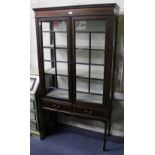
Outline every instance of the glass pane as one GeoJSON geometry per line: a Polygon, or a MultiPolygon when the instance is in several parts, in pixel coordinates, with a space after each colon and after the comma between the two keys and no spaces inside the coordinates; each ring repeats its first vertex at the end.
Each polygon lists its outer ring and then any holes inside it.
{"type": "Polygon", "coordinates": [[[67,31],[67,26],[66,21],[53,21],[49,22],[42,22],[42,31],[67,31]]]}
{"type": "Polygon", "coordinates": [[[104,65],[104,51],[101,51],[91,50],[91,63],[94,64],[100,64],[104,65]]]}
{"type": "Polygon", "coordinates": [[[76,78],[76,91],[81,92],[87,92],[88,94],[88,79],[76,78]]]}
{"type": "Polygon", "coordinates": [[[42,22],[42,28],[43,46],[44,66],[45,79],[45,83],[46,95],[49,97],[56,98],[69,99],[69,95],[68,90],[69,90],[68,83],[68,59],[67,40],[67,34],[66,29],[67,31],[67,25],[65,21],[51,21],[47,22],[42,22]]]}
{"type": "Polygon", "coordinates": [[[55,43],[57,48],[67,48],[67,34],[65,33],[61,33],[57,32],[56,34],[55,32],[55,43]]]}
{"type": "Polygon", "coordinates": [[[103,66],[91,65],[90,73],[90,77],[93,78],[100,79],[104,79],[103,75],[104,77],[104,67],[103,66]]]}
{"type": "Polygon", "coordinates": [[[87,77],[88,79],[89,73],[89,66],[88,65],[84,65],[76,64],[76,76],[81,77],[87,77]]]}
{"type": "Polygon", "coordinates": [[[92,33],[91,36],[91,49],[103,49],[101,50],[105,49],[105,33],[92,33]]]}
{"type": "Polygon", "coordinates": [[[76,100],[82,102],[101,104],[102,104],[103,98],[103,90],[104,70],[104,64],[105,46],[106,26],[106,21],[104,20],[89,20],[85,21],[75,21],[75,30],[76,30],[75,34],[76,64],[76,100]]]}
{"type": "Polygon", "coordinates": [[[103,91],[103,85],[102,81],[98,80],[90,80],[90,91],[91,93],[100,94],[102,95],[103,91]]]}
{"type": "Polygon", "coordinates": [[[56,49],[57,57],[56,56],[57,60],[58,61],[67,61],[68,57],[67,59],[67,49],[56,49]]]}
{"type": "Polygon", "coordinates": [[[52,59],[51,56],[51,50],[47,48],[44,48],[43,51],[44,60],[51,60],[52,59]]]}
{"type": "Polygon", "coordinates": [[[104,31],[105,33],[106,29],[106,21],[104,20],[88,20],[86,21],[76,21],[75,23],[75,27],[76,31],[92,31],[90,32],[97,31],[104,31]]]}
{"type": "Polygon", "coordinates": [[[66,21],[53,21],[53,31],[67,31],[67,25],[66,21]]]}
{"type": "Polygon", "coordinates": [[[102,95],[97,95],[90,93],[89,94],[77,92],[76,95],[76,99],[79,101],[90,103],[102,104],[102,95]]]}
{"type": "Polygon", "coordinates": [[[57,74],[64,75],[68,75],[68,63],[58,63],[57,61],[57,74]]]}
{"type": "Polygon", "coordinates": [[[77,49],[76,52],[76,63],[89,63],[89,52],[90,51],[86,50],[77,49]]]}
{"type": "Polygon", "coordinates": [[[89,49],[89,34],[85,33],[76,33],[76,48],[85,49],[89,49]]]}
{"type": "Polygon", "coordinates": [[[57,77],[58,83],[58,88],[63,89],[68,89],[68,77],[66,76],[59,76],[57,77]]]}
{"type": "Polygon", "coordinates": [[[43,33],[43,46],[50,46],[51,44],[50,39],[51,41],[50,37],[50,33],[43,33]]]}
{"type": "Polygon", "coordinates": [[[42,31],[50,31],[50,22],[42,22],[42,31]]]}

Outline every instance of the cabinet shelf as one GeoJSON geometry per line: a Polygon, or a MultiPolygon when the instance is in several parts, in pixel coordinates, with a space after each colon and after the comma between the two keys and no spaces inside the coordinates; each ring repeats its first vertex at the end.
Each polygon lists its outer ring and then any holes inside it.
{"type": "MultiPolygon", "coordinates": [[[[93,94],[89,94],[81,92],[77,92],[76,95],[77,100],[84,102],[90,102],[91,100],[91,103],[95,103],[102,104],[102,95],[93,94]]],[[[60,97],[64,99],[68,99],[68,92],[67,90],[63,90],[58,88],[58,89],[53,90],[48,93],[47,94],[48,97],[60,98],[60,97]]]]}
{"type": "MultiPolygon", "coordinates": [[[[96,93],[90,92],[91,93],[87,92],[78,90],[75,92],[80,93],[88,94],[101,96],[104,95],[100,93],[96,93]]],[[[70,91],[68,90],[70,89],[60,88],[59,88],[48,86],[45,87],[53,90],[51,91],[56,90],[70,91]]]]}
{"type": "MultiPolygon", "coordinates": [[[[106,31],[83,31],[80,30],[76,31],[76,33],[106,33],[106,31]]],[[[49,31],[41,31],[44,33],[67,33],[67,31],[51,31],[47,30],[49,31]]]]}
{"type": "MultiPolygon", "coordinates": [[[[81,46],[82,47],[76,47],[76,50],[91,50],[89,48],[85,48],[81,46]]],[[[97,48],[99,49],[95,48],[92,48],[91,51],[105,51],[105,49],[101,49],[97,48]]]]}
{"type": "Polygon", "coordinates": [[[93,44],[92,43],[91,48],[87,45],[85,45],[79,44],[81,45],[76,45],[76,50],[86,50],[99,51],[105,51],[105,50],[102,45],[103,44],[93,44]]]}
{"type": "Polygon", "coordinates": [[[67,33],[67,31],[41,31],[44,33],[67,33]]]}
{"type": "MultiPolygon", "coordinates": [[[[84,65],[88,65],[99,66],[104,66],[104,64],[100,64],[90,63],[92,64],[86,63],[76,62],[76,64],[84,65]]],[[[52,60],[43,60],[46,62],[53,62],[64,63],[68,63],[68,61],[62,61],[56,60],[58,61],[52,60]]]]}
{"type": "Polygon", "coordinates": [[[85,31],[77,30],[76,33],[106,33],[106,31],[85,31]]]}
{"type": "Polygon", "coordinates": [[[67,49],[67,44],[66,46],[64,45],[56,45],[55,48],[53,44],[51,45],[44,45],[43,48],[48,48],[55,49],[53,48],[58,49],[67,49]]]}
{"type": "MultiPolygon", "coordinates": [[[[95,70],[91,70],[91,74],[90,79],[95,80],[104,80],[103,75],[101,70],[97,70],[93,69],[95,70]]],[[[89,72],[90,71],[86,70],[82,69],[84,70],[78,70],[76,73],[76,77],[79,78],[84,78],[89,79],[89,72]]],[[[63,69],[61,69],[61,71],[60,69],[58,73],[57,71],[57,75],[60,76],[68,76],[68,74],[67,70],[63,69]]],[[[46,74],[50,74],[55,75],[55,68],[50,69],[45,71],[46,74]]]]}
{"type": "MultiPolygon", "coordinates": [[[[105,49],[103,49],[101,45],[93,45],[93,48],[89,49],[86,45],[79,45],[81,46],[76,46],[76,48],[74,49],[79,50],[85,50],[98,51],[105,51],[105,49]]],[[[67,49],[67,45],[56,45],[55,48],[53,44],[51,45],[44,45],[43,48],[50,48],[63,49],[67,49]]]]}

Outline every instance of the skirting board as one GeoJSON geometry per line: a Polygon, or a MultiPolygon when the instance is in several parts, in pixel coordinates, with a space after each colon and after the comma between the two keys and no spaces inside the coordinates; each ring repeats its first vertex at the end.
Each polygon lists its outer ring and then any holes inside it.
{"type": "MultiPolygon", "coordinates": [[[[102,129],[98,127],[93,127],[95,126],[91,127],[90,127],[86,125],[81,124],[76,122],[70,121],[63,121],[61,118],[59,121],[60,123],[72,126],[85,129],[96,132],[103,133],[104,133],[104,129],[102,129]]],[[[124,137],[124,132],[122,131],[117,131],[113,129],[111,129],[111,135],[115,136],[124,137]]]]}

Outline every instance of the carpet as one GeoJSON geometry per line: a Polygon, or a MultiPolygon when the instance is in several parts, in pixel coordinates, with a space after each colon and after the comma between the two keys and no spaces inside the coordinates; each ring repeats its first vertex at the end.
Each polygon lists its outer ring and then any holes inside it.
{"type": "Polygon", "coordinates": [[[30,155],[123,155],[124,153],[124,142],[123,138],[113,136],[107,137],[107,144],[106,146],[107,150],[105,151],[102,150],[103,144],[103,140],[104,134],[90,131],[88,130],[83,129],[69,126],[65,125],[60,125],[51,132],[46,138],[42,140],[35,138],[31,137],[30,140],[30,155]]]}

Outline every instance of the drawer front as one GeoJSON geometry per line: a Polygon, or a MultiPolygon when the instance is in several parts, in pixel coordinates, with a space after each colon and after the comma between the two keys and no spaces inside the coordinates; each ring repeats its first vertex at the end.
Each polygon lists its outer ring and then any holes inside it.
{"type": "Polygon", "coordinates": [[[61,111],[71,111],[71,106],[69,105],[62,104],[47,102],[43,102],[43,108],[48,108],[52,110],[61,111]]]}
{"type": "Polygon", "coordinates": [[[30,112],[30,119],[32,120],[36,120],[36,116],[35,112],[30,112]]]}
{"type": "Polygon", "coordinates": [[[30,109],[33,110],[35,109],[35,106],[34,103],[35,105],[34,101],[30,100],[30,109]]]}
{"type": "Polygon", "coordinates": [[[92,116],[93,117],[98,117],[102,119],[108,119],[109,114],[108,116],[109,112],[107,110],[103,110],[103,111],[91,109],[88,108],[74,107],[74,112],[77,113],[83,114],[90,117],[92,116]]]}
{"type": "Polygon", "coordinates": [[[30,122],[30,129],[33,130],[37,130],[37,123],[33,122],[30,122]]]}

